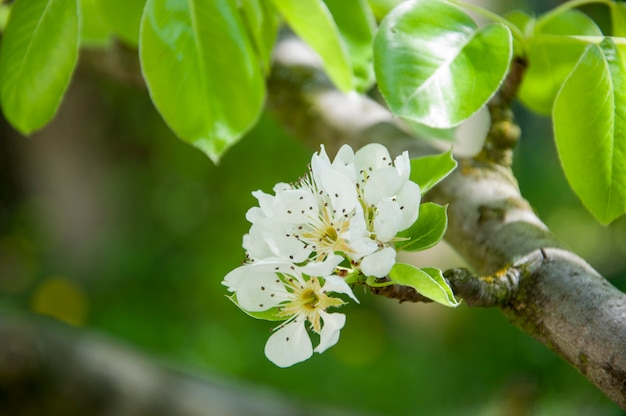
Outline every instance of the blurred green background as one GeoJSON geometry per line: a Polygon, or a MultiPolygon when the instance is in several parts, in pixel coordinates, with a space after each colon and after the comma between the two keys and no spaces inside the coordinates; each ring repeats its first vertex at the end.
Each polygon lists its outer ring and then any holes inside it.
{"type": "MultiPolygon", "coordinates": [[[[437,305],[402,304],[355,290],[362,304],[344,306],[348,321],[337,346],[287,370],[274,367],[262,354],[272,323],[248,318],[226,299],[221,279],[244,260],[241,238],[249,226],[243,215],[256,201],[250,192],[259,189],[269,192],[275,183],[294,181],[304,173],[313,149],[306,148],[282,129],[269,114],[264,114],[258,125],[215,166],[201,152],[175,138],[161,120],[143,89],[121,84],[83,69],[77,74],[56,120],[29,140],[18,136],[3,122],[0,157],[0,310],[34,311],[71,325],[115,336],[172,367],[270,387],[296,399],[379,414],[476,415],[619,415],[624,413],[567,364],[535,340],[508,324],[497,310],[471,309],[464,305],[453,311],[437,305]]],[[[513,165],[523,193],[555,234],[621,289],[626,291],[626,218],[606,227],[598,226],[568,188],[556,156],[549,121],[515,108],[524,132],[513,165]]],[[[442,247],[412,260],[427,266],[456,267],[465,263],[448,248],[442,247]]]]}

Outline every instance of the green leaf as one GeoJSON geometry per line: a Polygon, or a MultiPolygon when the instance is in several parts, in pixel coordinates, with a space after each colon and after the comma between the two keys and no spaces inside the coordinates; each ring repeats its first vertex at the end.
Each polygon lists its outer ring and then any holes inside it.
{"type": "Polygon", "coordinates": [[[393,113],[435,128],[447,128],[457,125],[479,110],[497,90],[507,74],[512,55],[512,37],[508,28],[498,22],[479,29],[470,17],[458,7],[443,1],[421,0],[411,0],[397,6],[382,22],[374,41],[374,67],[380,90],[393,113]]]}
{"type": "MultiPolygon", "coordinates": [[[[535,23],[535,19],[531,16],[522,11],[514,10],[514,11],[507,13],[504,17],[509,21],[515,25],[523,34],[527,35],[532,32],[535,23]]],[[[526,56],[526,47],[527,47],[525,39],[523,40],[513,37],[514,56],[526,56]]]]}
{"type": "Polygon", "coordinates": [[[261,112],[265,93],[264,82],[256,55],[246,33],[242,20],[232,0],[191,1],[148,0],[142,21],[140,43],[140,57],[142,69],[153,102],[169,126],[178,136],[205,152],[214,162],[252,126],[261,112]]]}
{"type": "Polygon", "coordinates": [[[620,37],[626,37],[626,4],[622,2],[611,2],[610,7],[612,27],[612,35],[620,37]]]}
{"type": "Polygon", "coordinates": [[[104,46],[110,41],[110,33],[105,23],[99,10],[97,9],[96,0],[80,0],[80,11],[81,21],[80,30],[81,28],[80,40],[81,46],[95,47],[104,46]]]}
{"type": "Polygon", "coordinates": [[[601,31],[592,19],[578,10],[568,10],[555,16],[548,15],[549,19],[541,17],[536,23],[534,32],[527,43],[527,59],[529,64],[518,93],[519,99],[529,108],[537,113],[547,115],[552,111],[554,100],[564,80],[573,69],[585,48],[587,44],[567,36],[573,35],[590,36],[602,36],[601,31]]]}
{"type": "Polygon", "coordinates": [[[343,40],[347,48],[355,79],[355,87],[357,91],[363,92],[371,88],[374,82],[373,59],[373,50],[372,46],[374,33],[376,24],[373,14],[366,0],[358,0],[348,2],[344,0],[324,0],[331,13],[337,25],[343,40]]]}
{"type": "Polygon", "coordinates": [[[12,125],[23,134],[28,134],[42,127],[54,117],[69,83],[77,61],[79,41],[79,26],[77,4],[76,0],[17,0],[14,4],[2,40],[2,47],[0,51],[0,101],[5,116],[12,125]]]}
{"type": "Polygon", "coordinates": [[[280,307],[274,307],[265,311],[259,312],[252,312],[245,309],[240,306],[237,300],[236,294],[229,295],[231,296],[226,295],[227,298],[236,305],[239,309],[252,318],[271,321],[285,321],[286,317],[278,315],[280,311],[280,307]]]}
{"type": "Polygon", "coordinates": [[[426,297],[445,306],[454,307],[458,306],[460,302],[456,300],[452,291],[443,277],[441,270],[434,268],[425,268],[421,269],[408,264],[396,263],[389,274],[391,281],[395,284],[414,288],[417,292],[426,297]]]}
{"type": "Polygon", "coordinates": [[[311,46],[320,56],[330,79],[341,91],[346,92],[353,90],[355,86],[347,48],[342,39],[339,31],[329,10],[322,0],[272,0],[273,4],[296,34],[311,46]]]}
{"type": "Polygon", "coordinates": [[[278,34],[278,20],[275,12],[270,2],[263,0],[240,0],[243,19],[250,34],[254,48],[261,62],[264,72],[268,74],[270,67],[271,53],[278,34]]]}
{"type": "Polygon", "coordinates": [[[124,42],[131,46],[136,47],[139,41],[140,24],[142,15],[146,0],[95,0],[97,8],[104,23],[111,32],[124,42]]]}
{"type": "Polygon", "coordinates": [[[532,26],[534,25],[535,19],[528,14],[522,11],[518,10],[514,10],[506,14],[504,17],[518,28],[519,28],[522,33],[526,33],[530,30],[532,30],[532,26]]]}
{"type": "Polygon", "coordinates": [[[457,164],[452,155],[452,150],[438,155],[432,155],[411,159],[411,167],[410,180],[418,184],[420,187],[422,195],[450,174],[456,168],[457,164]]]}
{"type": "Polygon", "coordinates": [[[369,5],[371,8],[375,17],[378,21],[382,20],[389,12],[399,4],[405,0],[368,0],[369,5]]]}
{"type": "Polygon", "coordinates": [[[578,63],[563,85],[556,98],[553,115],[555,136],[558,151],[565,174],[572,188],[588,210],[603,224],[607,224],[626,212],[626,49],[623,45],[617,46],[607,37],[601,44],[588,46],[578,63]]]}
{"type": "Polygon", "coordinates": [[[398,250],[411,251],[419,251],[427,249],[437,244],[443,237],[447,228],[447,216],[446,212],[447,208],[434,203],[428,202],[420,205],[418,218],[414,224],[406,230],[399,233],[397,237],[408,239],[395,242],[395,248],[398,250]]]}
{"type": "Polygon", "coordinates": [[[7,4],[1,3],[0,6],[0,32],[4,32],[10,13],[11,7],[12,6],[7,4]]]}

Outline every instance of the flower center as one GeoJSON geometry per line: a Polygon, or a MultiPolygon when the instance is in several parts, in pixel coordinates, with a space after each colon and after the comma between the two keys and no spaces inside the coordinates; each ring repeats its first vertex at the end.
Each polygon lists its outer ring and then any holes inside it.
{"type": "Polygon", "coordinates": [[[289,280],[288,285],[293,291],[293,298],[286,305],[281,308],[279,315],[284,316],[303,316],[310,322],[315,332],[320,333],[321,329],[321,317],[320,312],[325,310],[329,307],[343,305],[344,301],[338,298],[334,298],[327,295],[322,288],[318,279],[312,276],[310,279],[301,284],[294,280],[289,280]]]}
{"type": "Polygon", "coordinates": [[[338,252],[350,253],[353,251],[348,242],[341,236],[349,230],[350,226],[350,217],[345,215],[333,218],[328,211],[328,207],[326,207],[320,216],[317,221],[313,221],[304,228],[299,236],[301,241],[313,247],[313,251],[317,254],[317,261],[322,261],[329,255],[338,252]]]}
{"type": "Polygon", "coordinates": [[[319,297],[318,296],[313,289],[308,288],[303,290],[299,296],[303,309],[313,310],[316,308],[319,301],[319,297]]]}

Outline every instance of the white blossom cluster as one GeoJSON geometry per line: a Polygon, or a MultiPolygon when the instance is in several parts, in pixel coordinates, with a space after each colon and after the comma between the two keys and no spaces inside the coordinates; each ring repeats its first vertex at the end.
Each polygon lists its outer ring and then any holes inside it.
{"type": "Polygon", "coordinates": [[[274,196],[260,191],[252,192],[260,204],[247,212],[246,217],[252,226],[242,242],[247,254],[247,262],[227,275],[222,283],[234,294],[234,299],[241,308],[251,314],[265,313],[265,319],[283,320],[270,337],[265,347],[265,355],[278,366],[286,367],[309,358],[314,351],[320,353],[335,344],[345,323],[345,314],[326,312],[326,308],[340,306],[346,302],[330,293],[347,295],[357,301],[344,276],[381,277],[387,275],[395,263],[396,253],[393,244],[397,233],[411,226],[417,219],[420,201],[420,187],[409,179],[410,163],[407,151],[393,160],[386,148],[379,144],[370,144],[355,152],[347,144],[341,148],[332,163],[323,148],[312,157],[309,174],[295,184],[278,183],[274,188],[274,196]],[[307,329],[319,334],[320,343],[314,350],[307,329]]]}

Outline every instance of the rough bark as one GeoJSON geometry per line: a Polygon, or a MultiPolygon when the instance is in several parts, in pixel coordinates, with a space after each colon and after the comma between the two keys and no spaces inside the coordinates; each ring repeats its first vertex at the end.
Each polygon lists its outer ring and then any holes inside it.
{"type": "MultiPolygon", "coordinates": [[[[442,204],[449,204],[449,225],[446,240],[467,259],[478,274],[499,276],[514,272],[516,276],[514,284],[492,304],[497,305],[511,322],[546,345],[575,367],[622,408],[626,410],[626,296],[590,267],[586,262],[564,248],[535,214],[529,204],[522,196],[512,172],[506,165],[491,162],[483,159],[462,159],[454,173],[428,194],[429,199],[442,204]]],[[[331,153],[344,143],[357,147],[372,141],[385,144],[396,153],[408,149],[413,157],[434,152],[431,148],[407,134],[387,110],[369,98],[339,94],[324,77],[317,58],[306,46],[293,38],[287,38],[278,45],[270,85],[269,105],[280,120],[293,134],[314,146],[323,143],[331,153]]],[[[475,279],[484,287],[464,287],[469,292],[482,293],[494,278],[475,279]]],[[[451,281],[454,289],[464,288],[457,282],[451,281]]]]}

